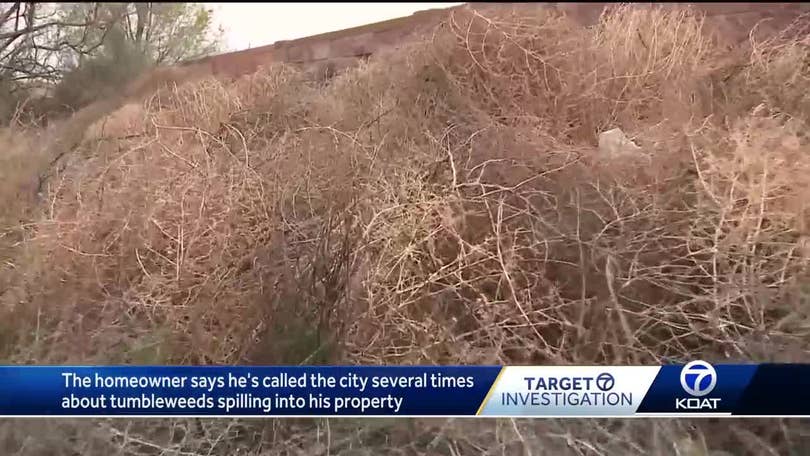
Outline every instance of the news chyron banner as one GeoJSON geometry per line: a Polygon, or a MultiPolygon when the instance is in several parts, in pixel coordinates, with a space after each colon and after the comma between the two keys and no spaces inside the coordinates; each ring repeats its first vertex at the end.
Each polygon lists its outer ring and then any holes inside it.
{"type": "Polygon", "coordinates": [[[256,366],[0,366],[0,416],[7,417],[261,417],[336,417],[430,416],[533,417],[738,416],[810,416],[810,365],[767,364],[733,365],[696,361],[683,365],[651,366],[412,366],[382,367],[360,366],[256,366]]]}

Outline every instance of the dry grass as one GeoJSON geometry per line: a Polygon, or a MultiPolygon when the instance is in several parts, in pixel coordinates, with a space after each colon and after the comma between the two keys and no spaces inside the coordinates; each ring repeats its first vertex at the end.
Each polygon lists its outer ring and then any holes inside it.
{"type": "MultiPolygon", "coordinates": [[[[807,361],[808,180],[808,44],[789,35],[753,44],[751,53],[730,58],[702,32],[702,21],[688,12],[617,8],[593,29],[582,29],[555,15],[520,17],[459,12],[427,43],[374,60],[318,86],[293,69],[278,66],[230,84],[206,80],[166,89],[92,127],[61,174],[49,181],[51,191],[29,240],[16,246],[2,321],[11,325],[2,348],[7,361],[23,363],[494,363],[625,364],[690,360],[807,361]],[[598,154],[597,133],[619,126],[643,148],[637,159],[614,161],[598,154]]],[[[262,422],[171,421],[52,422],[53,435],[74,435],[73,442],[32,443],[25,421],[2,427],[9,454],[271,454],[721,454],[795,454],[808,443],[806,434],[793,422],[625,421],[272,421],[262,422]]]]}

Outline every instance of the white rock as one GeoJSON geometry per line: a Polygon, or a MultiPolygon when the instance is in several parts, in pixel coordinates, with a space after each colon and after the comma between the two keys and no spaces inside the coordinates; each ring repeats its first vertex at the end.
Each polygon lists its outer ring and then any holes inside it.
{"type": "Polygon", "coordinates": [[[621,157],[636,156],[640,153],[641,148],[628,138],[621,129],[615,128],[601,133],[598,138],[600,154],[606,157],[618,158],[621,157]]]}

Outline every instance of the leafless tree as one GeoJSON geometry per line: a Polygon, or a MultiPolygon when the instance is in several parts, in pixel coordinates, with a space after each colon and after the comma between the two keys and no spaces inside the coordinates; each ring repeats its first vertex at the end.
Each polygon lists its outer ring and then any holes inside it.
{"type": "Polygon", "coordinates": [[[105,29],[98,12],[98,7],[89,10],[87,15],[79,20],[66,20],[57,5],[51,3],[25,2],[0,3],[0,80],[10,82],[36,79],[49,80],[56,79],[61,71],[59,67],[62,52],[69,49],[75,52],[86,53],[101,45],[103,40],[96,39],[95,42],[88,42],[88,31],[94,26],[100,26],[101,31],[105,29]],[[65,33],[72,30],[79,33],[65,33]]]}

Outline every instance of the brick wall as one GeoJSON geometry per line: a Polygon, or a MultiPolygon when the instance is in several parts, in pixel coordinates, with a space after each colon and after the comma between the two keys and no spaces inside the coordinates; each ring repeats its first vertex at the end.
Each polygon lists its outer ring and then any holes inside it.
{"type": "Polygon", "coordinates": [[[320,64],[332,63],[339,68],[347,65],[359,58],[366,57],[383,49],[395,47],[407,41],[421,32],[427,31],[449,15],[455,8],[420,11],[410,16],[348,29],[293,40],[277,42],[271,45],[213,56],[186,64],[189,65],[205,65],[213,75],[225,77],[236,77],[254,72],[261,66],[274,62],[284,62],[309,66],[320,64]]]}
{"type": "MultiPolygon", "coordinates": [[[[324,69],[328,66],[338,69],[352,64],[357,59],[369,56],[384,49],[394,48],[430,30],[455,11],[472,7],[478,10],[510,8],[524,10],[540,8],[550,8],[563,12],[583,25],[591,25],[597,22],[602,10],[611,3],[477,3],[473,5],[463,5],[451,8],[421,11],[410,16],[344,30],[317,35],[295,40],[278,42],[267,46],[213,56],[185,64],[195,66],[195,73],[207,72],[220,77],[236,77],[254,72],[261,66],[276,62],[285,62],[301,65],[309,69],[324,69]]],[[[690,6],[706,13],[706,24],[730,43],[738,43],[746,39],[756,23],[759,35],[766,35],[782,28],[803,12],[809,11],[807,4],[795,3],[699,3],[690,6]]],[[[687,4],[657,4],[664,8],[682,7],[687,4]]],[[[652,5],[640,3],[635,7],[649,7],[652,5]]]]}

